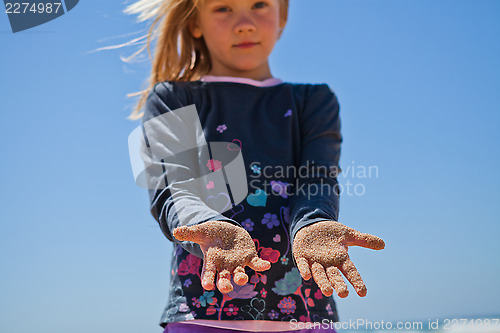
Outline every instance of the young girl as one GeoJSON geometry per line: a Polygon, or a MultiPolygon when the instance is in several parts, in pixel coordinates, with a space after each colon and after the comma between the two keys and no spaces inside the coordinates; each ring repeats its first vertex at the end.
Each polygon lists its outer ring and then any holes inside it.
{"type": "Polygon", "coordinates": [[[143,128],[147,149],[157,152],[149,156],[157,171],[149,174],[151,212],[167,238],[174,243],[170,296],[160,324],[168,332],[297,331],[334,331],[332,322],[339,321],[332,291],[345,298],[349,291],[341,274],[353,285],[359,296],[366,296],[366,287],[347,253],[348,246],[361,246],[377,250],[385,248],[381,238],[359,232],[337,222],[339,195],[337,178],[341,139],[338,100],[327,84],[296,84],[284,82],[272,76],[268,59],[287,22],[288,0],[141,0],[127,8],[127,12],[139,14],[141,19],[156,18],[148,35],[157,39],[149,90],[144,91],[132,118],[143,118],[143,128]],[[232,173],[226,167],[230,162],[216,156],[204,142],[223,142],[231,159],[241,157],[246,182],[234,186],[232,173]],[[221,190],[220,184],[207,178],[217,172],[228,191],[221,190]],[[244,200],[234,200],[241,189],[245,195],[244,200]]]}

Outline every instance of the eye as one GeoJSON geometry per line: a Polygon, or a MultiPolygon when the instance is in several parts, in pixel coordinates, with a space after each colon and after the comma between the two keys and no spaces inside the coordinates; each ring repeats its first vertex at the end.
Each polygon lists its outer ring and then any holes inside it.
{"type": "Polygon", "coordinates": [[[258,1],[260,2],[256,2],[254,5],[254,8],[259,9],[269,6],[268,5],[266,2],[258,1]]]}
{"type": "Polygon", "coordinates": [[[222,13],[228,12],[229,10],[229,8],[227,7],[219,7],[215,9],[215,12],[222,13]]]}

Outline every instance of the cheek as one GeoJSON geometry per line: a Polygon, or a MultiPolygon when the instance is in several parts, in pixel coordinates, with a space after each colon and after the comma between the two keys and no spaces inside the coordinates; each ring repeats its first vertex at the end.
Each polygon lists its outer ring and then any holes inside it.
{"type": "Polygon", "coordinates": [[[262,18],[261,21],[260,25],[263,30],[265,30],[266,34],[266,35],[270,37],[270,39],[277,39],[279,30],[279,19],[277,15],[276,16],[272,15],[274,16],[266,17],[262,18]]]}
{"type": "Polygon", "coordinates": [[[265,39],[270,43],[274,43],[278,40],[279,32],[279,25],[275,24],[269,24],[265,26],[265,39]]]}
{"type": "Polygon", "coordinates": [[[210,15],[205,14],[200,17],[200,26],[202,30],[204,35],[212,35],[221,29],[222,23],[217,19],[210,15]]]}
{"type": "Polygon", "coordinates": [[[223,25],[219,24],[214,24],[204,29],[204,36],[207,47],[213,46],[216,47],[220,45],[223,45],[224,43],[227,39],[226,34],[227,34],[226,29],[223,25]]]}

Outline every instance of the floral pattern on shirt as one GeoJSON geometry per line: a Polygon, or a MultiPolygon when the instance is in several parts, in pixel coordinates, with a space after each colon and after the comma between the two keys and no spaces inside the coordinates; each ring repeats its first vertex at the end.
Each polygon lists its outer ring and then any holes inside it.
{"type": "MultiPolygon", "coordinates": [[[[300,141],[297,121],[304,110],[300,110],[295,106],[296,102],[305,103],[305,96],[298,96],[299,100],[283,98],[278,99],[278,95],[272,94],[276,101],[277,110],[265,108],[250,111],[260,113],[261,117],[249,117],[241,109],[231,110],[230,115],[214,108],[204,111],[203,102],[196,105],[200,114],[201,125],[206,132],[207,142],[230,142],[240,147],[244,160],[248,183],[248,196],[222,213],[226,217],[238,222],[247,230],[254,241],[259,257],[271,261],[271,269],[257,273],[246,266],[245,271],[250,279],[244,286],[238,286],[232,281],[233,291],[224,295],[216,289],[209,291],[203,289],[201,285],[202,260],[176,244],[172,256],[171,283],[168,303],[161,319],[161,324],[196,319],[227,320],[267,320],[280,321],[295,320],[321,322],[323,318],[332,321],[338,320],[335,303],[332,297],[325,297],[311,278],[308,282],[303,280],[294,264],[290,234],[292,214],[291,208],[292,190],[296,179],[268,175],[272,167],[281,166],[285,167],[295,165],[300,159],[300,141]],[[255,119],[260,122],[242,121],[242,119],[255,119]],[[262,130],[255,126],[263,126],[262,130]]],[[[205,171],[218,171],[227,166],[217,159],[202,160],[205,171]]],[[[316,87],[310,87],[307,96],[312,96],[316,87]]]]}

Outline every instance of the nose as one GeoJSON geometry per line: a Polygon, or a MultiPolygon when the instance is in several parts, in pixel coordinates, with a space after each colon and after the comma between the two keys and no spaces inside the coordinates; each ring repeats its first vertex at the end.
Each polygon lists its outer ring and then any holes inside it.
{"type": "Polygon", "coordinates": [[[235,33],[255,32],[256,28],[256,27],[254,23],[249,17],[245,15],[241,15],[238,19],[236,24],[235,27],[235,33]]]}

